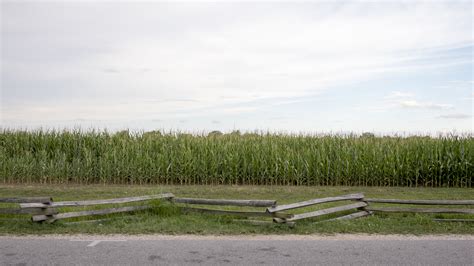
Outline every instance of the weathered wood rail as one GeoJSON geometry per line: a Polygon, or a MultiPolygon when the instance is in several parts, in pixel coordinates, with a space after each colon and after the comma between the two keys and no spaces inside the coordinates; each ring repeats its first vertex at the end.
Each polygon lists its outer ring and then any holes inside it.
{"type": "Polygon", "coordinates": [[[295,215],[291,214],[283,213],[270,213],[263,211],[246,211],[224,210],[209,209],[201,208],[197,208],[181,207],[181,209],[185,212],[190,212],[205,213],[212,214],[227,215],[231,215],[249,217],[274,217],[283,218],[288,219],[286,218],[291,218],[295,215]]]}
{"type": "Polygon", "coordinates": [[[284,205],[277,206],[273,207],[267,209],[267,211],[271,213],[280,211],[293,209],[305,207],[317,204],[332,202],[342,201],[349,200],[360,200],[364,198],[364,196],[361,192],[356,194],[352,194],[334,197],[330,197],[314,199],[306,201],[295,203],[284,205]]]}
{"type": "Polygon", "coordinates": [[[33,214],[31,215],[37,214],[50,215],[57,214],[58,210],[55,208],[0,208],[0,214],[33,214]]]}
{"type": "Polygon", "coordinates": [[[358,202],[352,204],[335,207],[324,209],[306,213],[298,214],[293,217],[293,218],[288,219],[288,221],[294,221],[302,219],[309,218],[317,217],[323,215],[339,212],[365,207],[367,206],[367,203],[363,202],[358,202]]]}
{"type": "Polygon", "coordinates": [[[275,200],[243,200],[221,199],[212,199],[190,198],[173,198],[172,201],[176,203],[194,204],[203,205],[210,205],[233,206],[240,206],[261,207],[269,207],[277,205],[275,200]]]}
{"type": "Polygon", "coordinates": [[[0,203],[39,203],[48,204],[52,202],[53,201],[51,197],[14,197],[10,198],[0,198],[0,203]]]}
{"type": "MultiPolygon", "coordinates": [[[[467,214],[474,214],[474,208],[445,208],[433,207],[427,208],[411,207],[388,207],[370,206],[365,209],[373,212],[403,213],[444,213],[467,214]]],[[[474,205],[474,200],[422,200],[400,199],[378,199],[368,198],[364,200],[365,202],[378,204],[377,203],[385,204],[406,205],[421,205],[444,206],[460,206],[462,205],[467,206],[474,205]]]]}
{"type": "Polygon", "coordinates": [[[368,216],[373,214],[373,212],[365,210],[363,211],[361,211],[346,215],[330,219],[326,220],[327,221],[344,220],[346,220],[358,218],[368,216]]]}
{"type": "Polygon", "coordinates": [[[113,199],[92,200],[82,201],[70,201],[42,203],[34,202],[20,203],[20,207],[19,211],[33,214],[32,221],[37,222],[41,222],[45,221],[49,223],[52,223],[58,220],[63,219],[86,216],[99,215],[137,211],[148,209],[152,207],[147,205],[143,206],[130,206],[104,209],[59,213],[55,207],[67,207],[88,206],[112,204],[118,204],[138,202],[159,199],[164,199],[169,200],[175,196],[171,193],[164,193],[162,194],[134,197],[119,198],[113,199]],[[30,210],[30,213],[25,211],[30,210]]]}
{"type": "MultiPolygon", "coordinates": [[[[249,207],[275,207],[277,203],[276,200],[247,200],[225,199],[214,199],[192,198],[173,198],[171,202],[185,204],[208,205],[249,207]]],[[[273,212],[271,213],[265,210],[263,211],[232,210],[213,209],[203,208],[190,207],[180,207],[183,212],[187,212],[204,213],[218,215],[227,215],[249,217],[263,217],[276,218],[287,219],[293,217],[293,214],[289,214],[280,212],[273,212]]]]}
{"type": "Polygon", "coordinates": [[[74,212],[61,213],[52,215],[36,215],[32,217],[32,221],[37,222],[46,221],[49,223],[51,223],[61,219],[72,218],[77,217],[97,215],[102,215],[116,213],[129,212],[143,210],[151,208],[150,206],[129,206],[125,207],[111,208],[95,210],[90,210],[74,212]]]}
{"type": "Polygon", "coordinates": [[[367,198],[363,200],[370,203],[384,203],[401,204],[422,205],[474,205],[474,200],[413,200],[391,199],[381,199],[367,198]]]}
{"type": "Polygon", "coordinates": [[[169,199],[175,196],[171,193],[165,193],[163,194],[152,195],[146,196],[132,197],[109,199],[96,200],[78,201],[70,201],[56,202],[52,202],[48,204],[40,203],[21,203],[20,206],[22,208],[37,208],[58,207],[62,207],[85,206],[89,206],[107,204],[116,204],[136,202],[157,199],[169,199]]]}
{"type": "Polygon", "coordinates": [[[49,204],[53,201],[51,197],[9,197],[11,198],[2,197],[0,199],[0,203],[13,204],[33,203],[42,204],[47,207],[41,208],[24,208],[18,207],[8,208],[4,207],[0,208],[0,214],[39,214],[50,215],[59,213],[56,208],[50,208],[49,204]]]}
{"type": "MultiPolygon", "coordinates": [[[[275,213],[279,211],[286,210],[301,208],[310,206],[318,204],[334,202],[345,201],[356,201],[358,202],[345,205],[318,210],[299,214],[295,214],[293,217],[289,218],[275,217],[273,222],[282,223],[293,222],[299,220],[309,218],[313,218],[329,214],[357,209],[362,210],[369,205],[364,201],[363,202],[364,194],[362,193],[357,193],[355,194],[351,194],[333,197],[329,197],[323,198],[313,199],[301,202],[267,208],[267,213],[275,213]]],[[[372,213],[364,210],[356,213],[337,218],[346,219],[353,219],[369,215],[372,213]]]]}
{"type": "Polygon", "coordinates": [[[387,207],[369,207],[365,210],[376,212],[384,212],[405,213],[449,213],[470,214],[474,214],[474,209],[470,209],[446,208],[407,208],[387,207]]]}

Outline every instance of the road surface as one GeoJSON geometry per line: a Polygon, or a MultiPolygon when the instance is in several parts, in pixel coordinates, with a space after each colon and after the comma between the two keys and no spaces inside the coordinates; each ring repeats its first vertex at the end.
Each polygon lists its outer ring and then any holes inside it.
{"type": "Polygon", "coordinates": [[[241,236],[235,237],[217,236],[94,236],[0,236],[0,265],[65,265],[78,264],[85,265],[192,265],[196,264],[217,265],[324,265],[332,264],[381,265],[397,264],[410,265],[428,264],[433,265],[473,265],[474,249],[474,236],[430,236],[422,237],[390,236],[372,236],[343,235],[339,236],[241,236]]]}

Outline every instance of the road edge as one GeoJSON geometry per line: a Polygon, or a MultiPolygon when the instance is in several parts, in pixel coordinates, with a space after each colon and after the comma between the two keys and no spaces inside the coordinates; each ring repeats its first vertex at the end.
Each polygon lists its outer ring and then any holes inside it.
{"type": "Polygon", "coordinates": [[[323,235],[265,235],[165,235],[161,234],[143,235],[124,235],[120,234],[104,235],[80,234],[50,234],[46,235],[0,235],[0,239],[64,239],[68,240],[75,239],[79,240],[88,239],[121,240],[253,240],[258,241],[273,240],[277,241],[294,240],[335,240],[390,240],[394,241],[399,240],[465,240],[474,241],[474,235],[458,235],[454,234],[436,235],[402,235],[392,234],[388,235],[368,234],[345,234],[323,235]]]}

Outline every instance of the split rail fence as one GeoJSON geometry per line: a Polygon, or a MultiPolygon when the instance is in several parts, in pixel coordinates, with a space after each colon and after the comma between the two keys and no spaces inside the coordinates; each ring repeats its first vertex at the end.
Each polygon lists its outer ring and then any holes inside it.
{"type": "MultiPolygon", "coordinates": [[[[474,205],[474,200],[412,200],[390,199],[380,199],[368,198],[364,200],[371,204],[400,205],[410,205],[410,207],[388,207],[384,206],[380,207],[376,206],[370,206],[365,209],[372,212],[402,213],[419,213],[444,214],[442,213],[451,214],[474,214],[474,208],[454,208],[438,207],[441,206],[470,206],[474,205]],[[425,205],[437,206],[433,208],[427,208],[417,207],[420,205],[425,205]]],[[[474,219],[433,219],[434,221],[441,222],[474,222],[474,219]]]]}
{"type": "Polygon", "coordinates": [[[109,204],[119,204],[136,202],[147,201],[157,199],[169,199],[175,196],[171,193],[165,193],[163,194],[145,196],[97,200],[73,201],[53,202],[52,198],[26,198],[4,199],[0,198],[0,202],[15,203],[20,203],[20,208],[9,209],[5,208],[0,209],[0,213],[15,214],[32,214],[31,220],[34,222],[44,222],[52,223],[58,220],[62,219],[86,216],[111,214],[116,213],[131,212],[153,208],[149,205],[133,206],[118,207],[101,209],[59,213],[57,208],[62,207],[68,207],[89,206],[109,204]]]}
{"type": "MultiPolygon", "coordinates": [[[[296,221],[304,219],[313,218],[333,214],[333,218],[325,219],[325,221],[354,219],[380,212],[443,213],[468,214],[474,214],[474,208],[449,208],[437,206],[470,206],[474,205],[474,200],[417,200],[383,199],[365,198],[363,193],[358,193],[332,197],[318,198],[279,206],[275,200],[243,200],[188,198],[177,198],[171,192],[154,195],[111,199],[54,202],[51,197],[7,198],[0,198],[0,203],[10,203],[19,204],[18,208],[0,208],[0,214],[30,214],[32,222],[43,222],[52,223],[58,220],[77,217],[101,215],[139,211],[153,208],[153,205],[147,204],[90,210],[59,212],[59,208],[71,207],[118,204],[124,204],[154,200],[167,200],[177,205],[185,213],[205,213],[215,215],[225,215],[247,217],[257,217],[270,218],[270,221],[245,219],[233,221],[256,224],[279,223],[294,226],[296,221]],[[335,202],[347,202],[343,205],[330,207],[298,213],[287,213],[291,211],[321,204],[335,202]],[[221,206],[252,207],[253,210],[242,209],[236,210],[210,208],[206,206],[221,206]],[[436,206],[435,208],[428,208],[412,207],[412,205],[429,205],[436,206]],[[408,207],[386,207],[393,204],[400,205],[411,205],[408,207]],[[266,208],[259,210],[254,208],[266,208]],[[200,205],[195,207],[192,205],[200,205]]],[[[474,219],[434,219],[435,221],[470,222],[474,219]]]]}

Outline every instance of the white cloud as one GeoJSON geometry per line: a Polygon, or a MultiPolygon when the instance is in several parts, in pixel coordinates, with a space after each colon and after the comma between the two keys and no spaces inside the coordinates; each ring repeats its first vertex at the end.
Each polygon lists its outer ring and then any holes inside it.
{"type": "Polygon", "coordinates": [[[392,91],[390,94],[384,97],[386,99],[395,99],[406,98],[410,98],[414,97],[414,95],[413,93],[397,91],[392,91]]]}
{"type": "Polygon", "coordinates": [[[399,104],[401,107],[410,108],[418,108],[437,109],[452,109],[453,107],[452,105],[448,104],[441,104],[429,102],[421,102],[414,100],[403,100],[405,101],[400,101],[399,104]]]}
{"type": "Polygon", "coordinates": [[[436,118],[445,119],[467,119],[472,117],[472,115],[459,113],[454,113],[452,114],[441,115],[436,118]]]}
{"type": "MultiPolygon", "coordinates": [[[[251,3],[213,4],[125,3],[102,4],[81,3],[65,4],[15,5],[9,2],[2,14],[3,76],[2,82],[4,99],[2,110],[3,119],[25,121],[66,120],[74,118],[110,120],[144,118],[163,119],[186,116],[252,113],[265,107],[251,104],[256,101],[272,101],[271,105],[294,103],[299,99],[319,94],[323,91],[397,73],[413,73],[425,69],[467,63],[472,59],[449,56],[449,50],[472,45],[472,14],[464,4],[438,3],[369,3],[331,4],[318,2],[301,4],[251,3]]],[[[391,106],[423,109],[451,109],[452,105],[418,100],[410,93],[397,91],[387,96],[384,102],[391,106]]]]}
{"type": "MultiPolygon", "coordinates": [[[[242,21],[229,23],[214,31],[200,30],[184,35],[179,43],[156,40],[132,40],[119,44],[112,53],[94,58],[94,64],[124,67],[129,66],[140,66],[152,69],[166,69],[166,75],[153,74],[130,78],[111,83],[111,87],[128,85],[133,86],[139,91],[149,91],[150,87],[163,87],[166,93],[185,94],[194,97],[208,98],[217,95],[222,97],[237,96],[239,101],[256,100],[251,94],[258,91],[262,98],[277,97],[299,97],[332,87],[362,81],[382,74],[404,71],[413,71],[421,67],[432,67],[433,63],[415,62],[419,59],[431,58],[431,50],[440,47],[454,47],[461,44],[467,44],[470,40],[453,25],[447,26],[441,23],[453,24],[451,19],[433,19],[438,15],[422,16],[409,10],[390,12],[383,10],[382,14],[373,14],[367,17],[359,15],[361,11],[358,6],[349,5],[328,17],[318,20],[312,19],[313,15],[303,14],[279,16],[282,10],[277,10],[275,14],[260,14],[242,21]],[[408,26],[414,24],[418,27],[408,26]]],[[[440,12],[454,15],[459,12],[428,7],[429,12],[440,12]]]]}
{"type": "Polygon", "coordinates": [[[379,104],[376,104],[372,106],[358,107],[357,106],[356,110],[365,110],[373,112],[382,112],[399,108],[410,109],[416,110],[417,109],[449,110],[455,107],[451,104],[441,103],[437,103],[425,100],[419,100],[417,96],[413,93],[404,91],[392,91],[387,95],[383,97],[379,104]]]}

